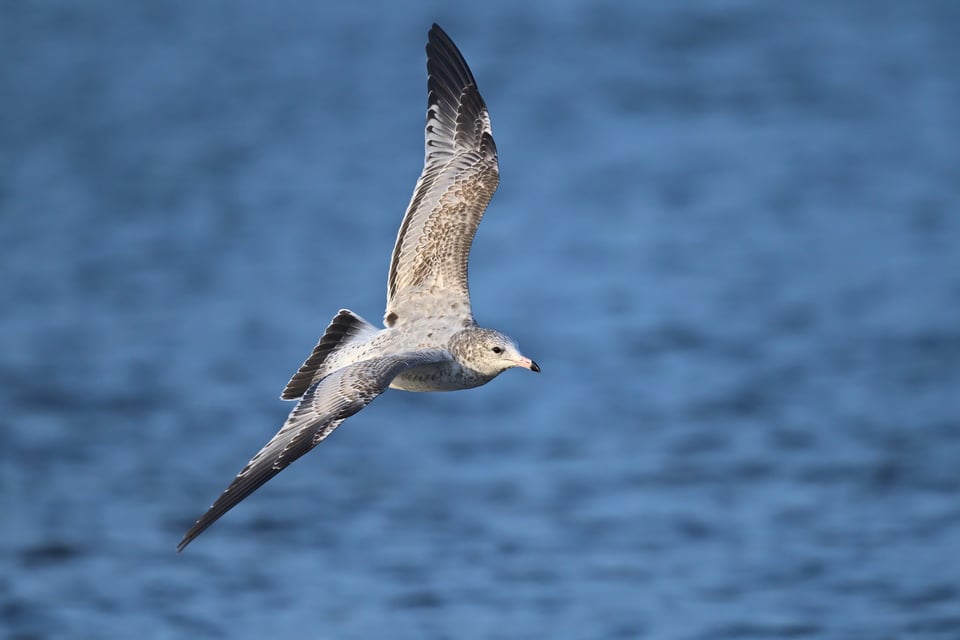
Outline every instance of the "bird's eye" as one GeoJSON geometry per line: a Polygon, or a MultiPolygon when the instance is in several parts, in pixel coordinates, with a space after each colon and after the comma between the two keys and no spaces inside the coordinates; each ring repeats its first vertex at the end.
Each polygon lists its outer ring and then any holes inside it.
{"type": "Polygon", "coordinates": [[[503,353],[503,348],[499,346],[495,346],[491,349],[495,354],[499,354],[503,353]]]}

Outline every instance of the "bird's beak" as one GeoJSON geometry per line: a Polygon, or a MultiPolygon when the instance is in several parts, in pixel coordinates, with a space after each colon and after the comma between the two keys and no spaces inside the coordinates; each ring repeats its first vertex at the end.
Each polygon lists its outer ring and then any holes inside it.
{"type": "Polygon", "coordinates": [[[518,366],[525,368],[538,373],[540,372],[540,368],[538,364],[534,361],[528,358],[522,357],[518,362],[518,366]]]}

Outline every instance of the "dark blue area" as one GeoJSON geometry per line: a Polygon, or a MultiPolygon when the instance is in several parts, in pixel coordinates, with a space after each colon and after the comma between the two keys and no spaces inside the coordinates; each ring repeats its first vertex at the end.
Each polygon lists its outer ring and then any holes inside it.
{"type": "Polygon", "coordinates": [[[952,2],[772,3],[485,2],[471,6],[292,2],[141,3],[6,2],[0,21],[0,353],[0,627],[12,638],[538,638],[957,638],[960,625],[960,6],[952,2]],[[393,239],[422,163],[426,30],[439,21],[463,50],[490,108],[501,159],[502,183],[477,237],[470,269],[479,322],[514,335],[544,373],[509,372],[484,388],[453,394],[386,394],[206,532],[181,556],[173,551],[183,532],[280,425],[290,407],[276,398],[339,307],[379,318],[393,239]]]}

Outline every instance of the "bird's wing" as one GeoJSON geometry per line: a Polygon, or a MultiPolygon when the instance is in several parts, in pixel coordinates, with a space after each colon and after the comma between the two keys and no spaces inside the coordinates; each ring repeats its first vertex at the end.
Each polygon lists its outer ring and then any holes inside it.
{"type": "Polygon", "coordinates": [[[254,456],[215,502],[186,533],[176,549],[180,552],[195,538],[227,512],[294,461],[316,446],[347,418],[361,410],[386,389],[398,374],[413,367],[450,360],[450,354],[443,350],[421,350],[369,359],[348,365],[334,371],[308,389],[276,435],[254,456]]]}
{"type": "Polygon", "coordinates": [[[391,259],[385,320],[388,327],[425,313],[462,316],[472,321],[468,287],[467,266],[470,249],[476,230],[499,181],[498,159],[488,112],[469,67],[451,39],[435,23],[430,31],[427,47],[428,105],[425,133],[425,165],[400,227],[391,259]],[[424,297],[435,298],[425,302],[424,297]]]}

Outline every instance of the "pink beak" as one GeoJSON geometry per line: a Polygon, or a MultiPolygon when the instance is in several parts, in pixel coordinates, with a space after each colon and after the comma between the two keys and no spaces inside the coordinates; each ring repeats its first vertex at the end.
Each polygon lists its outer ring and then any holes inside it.
{"type": "Polygon", "coordinates": [[[541,371],[539,365],[534,361],[528,358],[522,357],[518,362],[518,366],[525,368],[538,373],[541,371]]]}

